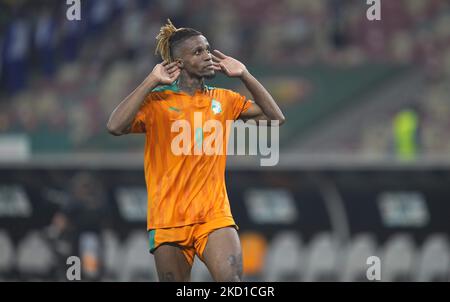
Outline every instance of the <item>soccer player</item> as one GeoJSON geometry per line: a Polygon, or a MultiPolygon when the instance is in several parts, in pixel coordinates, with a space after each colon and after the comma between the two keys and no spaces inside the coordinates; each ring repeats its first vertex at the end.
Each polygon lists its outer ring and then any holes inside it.
{"type": "MultiPolygon", "coordinates": [[[[227,121],[242,120],[266,120],[281,124],[286,120],[270,94],[251,74],[241,62],[216,50],[211,53],[209,43],[202,33],[190,28],[176,28],[169,20],[158,33],[156,51],[163,59],[139,86],[117,106],[110,116],[107,126],[109,132],[116,136],[131,133],[145,133],[146,139],[144,160],[145,176],[148,194],[147,226],[150,244],[150,251],[154,256],[159,281],[189,281],[195,254],[205,263],[215,281],[240,281],[242,277],[242,253],[236,225],[231,213],[225,183],[225,170],[226,154],[196,154],[192,151],[211,136],[201,127],[210,120],[225,126],[227,121]],[[234,91],[206,86],[204,80],[213,77],[219,71],[242,81],[253,97],[253,102],[234,91]],[[178,134],[172,130],[175,122],[183,120],[194,126],[200,113],[204,124],[195,129],[195,138],[187,145],[183,145],[183,153],[174,152],[174,141],[178,134]]],[[[219,132],[218,137],[227,135],[219,132]]]]}

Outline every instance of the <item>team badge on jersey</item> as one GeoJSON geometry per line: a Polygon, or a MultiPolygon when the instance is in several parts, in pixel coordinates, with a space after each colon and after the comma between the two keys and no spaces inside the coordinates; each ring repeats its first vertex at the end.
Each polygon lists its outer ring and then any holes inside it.
{"type": "Polygon", "coordinates": [[[222,112],[221,103],[217,101],[214,98],[212,101],[211,107],[211,111],[212,109],[213,113],[217,115],[218,114],[222,112]]]}

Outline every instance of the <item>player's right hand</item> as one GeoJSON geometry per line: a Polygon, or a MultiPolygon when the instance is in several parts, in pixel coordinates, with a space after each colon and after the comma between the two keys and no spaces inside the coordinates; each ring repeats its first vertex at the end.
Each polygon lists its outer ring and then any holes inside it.
{"type": "Polygon", "coordinates": [[[168,85],[171,84],[179,77],[181,70],[177,65],[177,62],[167,63],[169,62],[165,61],[161,63],[156,65],[150,75],[150,76],[155,78],[158,82],[160,84],[168,85]]]}

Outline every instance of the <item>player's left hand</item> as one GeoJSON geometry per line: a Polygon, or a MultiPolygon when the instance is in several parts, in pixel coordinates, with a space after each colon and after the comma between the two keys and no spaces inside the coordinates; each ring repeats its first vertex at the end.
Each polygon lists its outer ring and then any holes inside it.
{"type": "Polygon", "coordinates": [[[224,54],[217,50],[213,50],[212,57],[214,66],[214,70],[224,72],[227,76],[232,77],[241,77],[247,70],[246,66],[237,60],[229,56],[224,55],[224,54]]]}

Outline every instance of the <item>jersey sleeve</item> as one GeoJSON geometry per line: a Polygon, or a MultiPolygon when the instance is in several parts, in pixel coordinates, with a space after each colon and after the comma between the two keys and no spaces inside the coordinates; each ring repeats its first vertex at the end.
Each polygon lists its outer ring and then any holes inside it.
{"type": "Polygon", "coordinates": [[[233,108],[232,111],[233,116],[233,120],[237,120],[241,114],[242,113],[249,109],[252,105],[253,101],[252,101],[248,99],[244,96],[238,93],[231,91],[229,93],[229,97],[233,108]]]}
{"type": "Polygon", "coordinates": [[[152,93],[150,93],[142,104],[139,110],[136,114],[131,124],[131,127],[130,132],[133,133],[145,133],[148,125],[151,124],[151,116],[152,110],[150,110],[151,103],[152,97],[152,93]]]}

